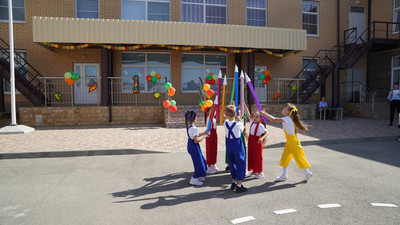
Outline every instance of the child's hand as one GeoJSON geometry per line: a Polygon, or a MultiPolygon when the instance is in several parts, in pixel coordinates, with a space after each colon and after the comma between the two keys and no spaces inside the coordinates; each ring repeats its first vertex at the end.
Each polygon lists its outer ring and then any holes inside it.
{"type": "Polygon", "coordinates": [[[259,144],[263,143],[262,142],[262,139],[260,137],[257,142],[259,144]]]}

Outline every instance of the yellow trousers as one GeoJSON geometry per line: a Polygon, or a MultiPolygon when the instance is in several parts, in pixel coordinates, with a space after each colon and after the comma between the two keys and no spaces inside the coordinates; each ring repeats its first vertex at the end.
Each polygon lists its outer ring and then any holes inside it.
{"type": "Polygon", "coordinates": [[[310,168],[310,166],[306,158],[300,142],[295,134],[290,135],[289,133],[288,135],[285,128],[285,135],[287,139],[287,141],[285,145],[279,165],[287,168],[293,157],[299,169],[303,169],[310,168]]]}

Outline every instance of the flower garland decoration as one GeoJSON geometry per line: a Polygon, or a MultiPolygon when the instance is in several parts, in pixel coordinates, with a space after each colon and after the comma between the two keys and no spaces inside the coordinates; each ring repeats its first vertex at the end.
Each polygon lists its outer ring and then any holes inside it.
{"type": "Polygon", "coordinates": [[[114,50],[118,50],[122,51],[129,50],[136,50],[144,48],[147,48],[153,45],[149,44],[144,44],[146,45],[142,45],[126,46],[110,45],[103,45],[103,48],[114,50]]]}
{"type": "Polygon", "coordinates": [[[262,50],[269,55],[275,56],[278,57],[283,57],[297,55],[298,51],[293,51],[295,52],[281,54],[275,53],[271,51],[264,49],[262,50]]]}
{"type": "Polygon", "coordinates": [[[72,50],[76,49],[80,49],[87,48],[92,46],[92,44],[88,43],[87,44],[73,45],[68,45],[58,44],[43,42],[43,45],[54,48],[63,49],[72,50]]]}

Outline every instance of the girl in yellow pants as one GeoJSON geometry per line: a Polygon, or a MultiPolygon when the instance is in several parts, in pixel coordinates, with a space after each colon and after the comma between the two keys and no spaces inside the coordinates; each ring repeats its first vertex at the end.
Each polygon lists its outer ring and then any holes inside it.
{"type": "Polygon", "coordinates": [[[279,118],[275,117],[263,111],[259,113],[266,117],[269,121],[277,123],[282,123],[285,134],[287,141],[281,158],[280,165],[283,169],[282,175],[276,178],[276,181],[283,181],[287,179],[287,168],[293,157],[298,167],[304,171],[305,175],[304,181],[308,181],[313,174],[307,169],[311,167],[307,161],[300,142],[297,137],[297,130],[298,128],[301,132],[308,129],[301,121],[299,116],[298,111],[294,105],[287,103],[283,108],[281,113],[285,117],[279,118]]]}

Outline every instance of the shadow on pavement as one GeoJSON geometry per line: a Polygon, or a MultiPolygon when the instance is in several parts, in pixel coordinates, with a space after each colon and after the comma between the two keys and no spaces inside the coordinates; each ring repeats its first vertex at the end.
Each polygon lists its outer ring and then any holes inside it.
{"type": "MultiPolygon", "coordinates": [[[[257,194],[297,187],[295,185],[307,183],[303,181],[296,183],[290,183],[282,182],[278,183],[272,182],[267,182],[258,186],[251,186],[246,193],[236,193],[230,190],[230,173],[218,173],[207,177],[202,187],[189,186],[189,182],[192,172],[185,172],[183,173],[178,173],[166,175],[167,176],[149,178],[143,179],[149,183],[139,188],[109,194],[114,198],[124,198],[120,200],[113,203],[124,203],[157,200],[154,202],[146,203],[141,206],[142,209],[152,209],[163,206],[171,206],[189,202],[193,202],[215,198],[227,199],[240,197],[244,195],[257,194]],[[220,190],[205,191],[201,191],[194,193],[174,195],[175,194],[163,195],[159,195],[156,194],[190,188],[203,189],[207,187],[220,187],[220,190]],[[147,195],[155,195],[158,196],[145,197],[147,195]],[[221,184],[221,181],[226,181],[225,183],[221,184]]],[[[250,181],[245,180],[244,185],[250,181]]]]}

